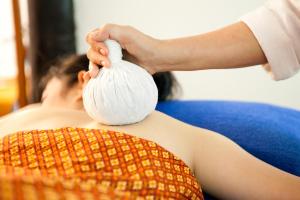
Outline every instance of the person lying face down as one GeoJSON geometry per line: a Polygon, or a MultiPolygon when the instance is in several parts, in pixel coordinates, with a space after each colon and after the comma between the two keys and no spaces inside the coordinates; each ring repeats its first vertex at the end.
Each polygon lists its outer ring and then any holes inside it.
{"type": "MultiPolygon", "coordinates": [[[[77,109],[83,109],[82,98],[82,90],[89,78],[84,76],[88,70],[89,61],[85,54],[80,55],[72,55],[62,59],[58,60],[54,66],[50,68],[48,73],[42,80],[41,84],[41,88],[45,88],[44,89],[41,100],[43,105],[47,105],[66,106],[77,109]]],[[[153,75],[154,80],[156,85],[158,89],[158,101],[164,101],[169,100],[176,97],[177,93],[180,88],[178,83],[174,75],[170,72],[161,72],[153,75]]]]}
{"type": "MultiPolygon", "coordinates": [[[[145,119],[139,123],[122,126],[108,126],[98,123],[91,119],[83,109],[82,100],[82,90],[90,78],[82,69],[88,61],[84,56],[64,60],[58,65],[50,71],[48,76],[44,80],[45,89],[43,95],[43,102],[41,106],[39,105],[26,108],[6,116],[0,118],[0,131],[2,136],[20,131],[16,134],[12,134],[12,139],[19,138],[20,134],[25,133],[37,134],[34,130],[46,130],[37,133],[43,134],[48,133],[52,134],[54,129],[58,132],[66,131],[67,127],[72,127],[70,131],[89,132],[90,128],[98,131],[105,130],[117,131],[130,138],[134,136],[154,142],[168,151],[184,162],[187,167],[192,171],[199,184],[203,190],[220,199],[241,199],[245,200],[262,199],[299,199],[300,195],[300,178],[276,168],[252,156],[236,144],[227,138],[215,132],[192,126],[179,121],[164,114],[156,111],[152,113],[145,119]],[[76,67],[74,63],[80,63],[76,67]]],[[[161,100],[165,100],[169,98],[173,87],[165,87],[163,91],[170,91],[165,93],[161,93],[161,100]]],[[[161,86],[173,85],[168,82],[165,84],[161,81],[161,86]]],[[[0,159],[10,157],[0,155],[0,159]]],[[[169,177],[163,177],[164,181],[169,177]]],[[[6,154],[10,151],[8,147],[6,154]]],[[[156,162],[152,159],[150,163],[156,162]]],[[[172,167],[173,172],[177,170],[172,167]]]]}

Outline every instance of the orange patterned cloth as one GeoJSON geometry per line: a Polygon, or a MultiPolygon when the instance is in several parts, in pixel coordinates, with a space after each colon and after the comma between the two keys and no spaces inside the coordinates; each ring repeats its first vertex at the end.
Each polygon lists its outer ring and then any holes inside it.
{"type": "Polygon", "coordinates": [[[190,169],[179,159],[172,154],[155,143],[119,132],[104,130],[73,128],[61,128],[61,129],[20,132],[3,137],[0,141],[0,199],[10,200],[14,199],[18,200],[68,199],[203,199],[201,189],[190,169]]]}

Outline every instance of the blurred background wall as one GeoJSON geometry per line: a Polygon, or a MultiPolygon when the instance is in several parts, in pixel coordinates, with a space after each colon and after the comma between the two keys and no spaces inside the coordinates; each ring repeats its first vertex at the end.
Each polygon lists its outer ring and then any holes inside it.
{"type": "MultiPolygon", "coordinates": [[[[28,102],[39,102],[42,90],[39,86],[41,77],[46,74],[54,59],[77,52],[85,53],[88,48],[84,38],[88,32],[107,23],[114,23],[130,25],[135,27],[148,34],[161,39],[178,37],[198,34],[210,31],[231,23],[237,22],[240,16],[262,5],[267,0],[187,0],[183,1],[177,0],[125,0],[111,0],[107,1],[101,0],[1,0],[0,5],[0,116],[22,107],[28,102]]],[[[272,81],[260,66],[250,68],[227,70],[214,70],[187,72],[175,72],[183,90],[182,99],[211,99],[234,100],[265,102],[300,109],[300,95],[297,88],[300,83],[300,73],[288,80],[278,82],[272,81]]]]}
{"type": "MultiPolygon", "coordinates": [[[[79,0],[74,0],[75,18],[77,29],[77,50],[82,53],[86,51],[88,47],[85,42],[85,36],[87,32],[108,23],[126,24],[136,27],[146,33],[158,38],[171,38],[197,34],[206,32],[228,24],[236,22],[243,14],[248,12],[263,4],[266,0],[180,0],[128,0],[124,1],[118,0],[91,0],[87,1],[79,0]]],[[[192,72],[176,72],[176,75],[183,89],[182,99],[223,99],[264,102],[286,106],[300,109],[300,95],[298,87],[300,86],[300,73],[289,80],[278,82],[272,81],[260,66],[252,68],[229,70],[216,70],[192,72]]]]}
{"type": "Polygon", "coordinates": [[[48,70],[56,59],[67,55],[76,53],[75,36],[75,28],[73,10],[73,0],[5,0],[1,0],[0,3],[0,116],[32,103],[40,102],[41,98],[42,90],[40,82],[42,77],[47,74],[48,70]]]}

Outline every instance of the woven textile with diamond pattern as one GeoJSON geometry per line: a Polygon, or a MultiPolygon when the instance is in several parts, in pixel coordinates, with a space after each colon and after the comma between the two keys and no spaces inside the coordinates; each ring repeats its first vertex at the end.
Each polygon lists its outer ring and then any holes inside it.
{"type": "Polygon", "coordinates": [[[61,128],[50,130],[27,131],[10,134],[0,139],[0,199],[10,200],[59,199],[203,199],[201,189],[190,169],[178,158],[155,143],[119,132],[104,130],[73,128],[61,128]]]}

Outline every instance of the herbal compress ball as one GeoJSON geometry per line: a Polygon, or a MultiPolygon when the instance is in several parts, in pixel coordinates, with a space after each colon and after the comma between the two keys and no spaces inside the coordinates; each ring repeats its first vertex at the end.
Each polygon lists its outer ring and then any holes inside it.
{"type": "Polygon", "coordinates": [[[120,125],[136,123],[144,119],[148,115],[155,110],[158,98],[158,91],[155,83],[151,75],[144,69],[134,64],[124,60],[122,60],[122,50],[120,44],[113,40],[106,40],[105,43],[109,50],[109,58],[112,65],[108,68],[102,68],[96,78],[90,80],[85,88],[83,92],[83,101],[85,109],[91,118],[101,123],[109,125],[120,125]]]}

